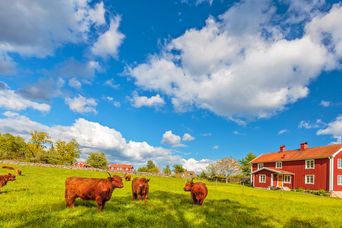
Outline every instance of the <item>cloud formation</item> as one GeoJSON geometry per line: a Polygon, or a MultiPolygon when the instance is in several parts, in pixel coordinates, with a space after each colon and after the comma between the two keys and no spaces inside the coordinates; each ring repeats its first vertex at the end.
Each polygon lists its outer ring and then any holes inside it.
{"type": "Polygon", "coordinates": [[[339,143],[342,143],[342,116],[338,116],[335,120],[329,123],[328,124],[326,128],[318,130],[317,133],[317,135],[333,135],[331,136],[339,141],[339,143]]]}
{"type": "Polygon", "coordinates": [[[212,17],[208,18],[204,27],[200,29],[189,29],[182,35],[168,42],[159,54],[151,55],[146,62],[128,69],[128,74],[135,79],[136,85],[147,90],[161,91],[172,99],[172,103],[176,111],[186,111],[194,107],[209,110],[216,114],[232,120],[262,118],[267,118],[281,111],[287,106],[307,96],[309,92],[308,84],[323,71],[338,68],[342,54],[342,41],[340,21],[342,14],[342,7],[337,3],[329,12],[316,15],[311,22],[306,24],[302,35],[291,39],[286,37],[287,33],[280,27],[272,25],[272,19],[277,16],[275,8],[270,1],[251,0],[237,3],[216,19],[212,17]]]}
{"type": "Polygon", "coordinates": [[[15,91],[8,88],[0,88],[0,107],[2,107],[6,109],[11,110],[19,111],[29,109],[34,109],[41,112],[49,112],[51,108],[49,104],[44,103],[40,103],[32,101],[23,97],[19,94],[15,92],[15,91]]]}
{"type": "Polygon", "coordinates": [[[67,98],[66,97],[65,102],[73,112],[82,113],[97,113],[96,109],[97,103],[95,99],[93,98],[87,98],[80,95],[76,96],[78,97],[71,98],[67,98]]]}
{"type": "Polygon", "coordinates": [[[144,107],[142,106],[151,107],[159,107],[165,105],[165,102],[163,98],[158,94],[150,97],[144,96],[140,96],[136,93],[134,93],[132,99],[131,97],[131,102],[134,107],[139,108],[144,107]]]}

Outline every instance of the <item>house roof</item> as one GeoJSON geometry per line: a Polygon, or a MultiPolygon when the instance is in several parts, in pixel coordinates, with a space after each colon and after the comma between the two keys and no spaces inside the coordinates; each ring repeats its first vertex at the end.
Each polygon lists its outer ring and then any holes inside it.
{"type": "Polygon", "coordinates": [[[133,166],[129,164],[112,164],[108,166],[110,167],[114,167],[129,168],[133,168],[133,166]]]}
{"type": "Polygon", "coordinates": [[[287,161],[291,161],[300,160],[311,159],[328,158],[330,157],[335,153],[340,150],[342,150],[342,144],[334,144],[332,145],[322,146],[310,148],[306,148],[306,149],[302,151],[299,149],[293,150],[289,150],[282,152],[275,152],[264,154],[261,155],[251,161],[251,163],[262,163],[266,162],[287,161]]]}
{"type": "Polygon", "coordinates": [[[279,174],[287,174],[294,175],[294,173],[283,170],[277,170],[265,167],[264,167],[260,169],[253,172],[252,172],[253,174],[259,172],[263,170],[265,170],[279,174]]]}

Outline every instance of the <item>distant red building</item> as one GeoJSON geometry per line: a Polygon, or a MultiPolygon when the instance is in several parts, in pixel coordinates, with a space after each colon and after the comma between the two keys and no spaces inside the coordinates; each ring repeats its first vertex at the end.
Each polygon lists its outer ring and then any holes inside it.
{"type": "Polygon", "coordinates": [[[108,168],[110,172],[111,171],[116,171],[127,172],[131,172],[135,169],[134,168],[132,165],[128,164],[111,164],[111,166],[110,164],[108,168]]]}
{"type": "Polygon", "coordinates": [[[72,165],[79,168],[88,168],[92,167],[84,162],[77,162],[72,165]]]}
{"type": "Polygon", "coordinates": [[[299,149],[293,150],[286,150],[285,146],[281,146],[278,152],[269,153],[261,155],[251,161],[252,171],[251,179],[254,187],[266,188],[271,186],[274,187],[287,187],[291,189],[303,188],[304,189],[318,190],[322,189],[337,194],[342,194],[342,144],[331,145],[309,148],[307,143],[302,143],[299,149]]]}

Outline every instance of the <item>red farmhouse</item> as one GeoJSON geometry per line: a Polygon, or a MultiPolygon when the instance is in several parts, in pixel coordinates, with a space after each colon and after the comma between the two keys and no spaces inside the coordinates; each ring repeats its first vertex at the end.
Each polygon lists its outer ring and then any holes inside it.
{"type": "Polygon", "coordinates": [[[323,189],[331,192],[337,195],[342,194],[342,144],[331,145],[309,148],[307,143],[301,143],[299,149],[286,151],[285,146],[281,146],[278,152],[275,152],[261,155],[251,161],[252,169],[252,179],[253,187],[266,188],[271,186],[280,188],[287,187],[291,189],[303,188],[304,189],[319,190],[323,189]]]}
{"type": "Polygon", "coordinates": [[[110,164],[112,165],[108,165],[110,166],[108,167],[110,171],[117,171],[128,172],[132,172],[134,168],[132,165],[128,164],[110,164]]]}

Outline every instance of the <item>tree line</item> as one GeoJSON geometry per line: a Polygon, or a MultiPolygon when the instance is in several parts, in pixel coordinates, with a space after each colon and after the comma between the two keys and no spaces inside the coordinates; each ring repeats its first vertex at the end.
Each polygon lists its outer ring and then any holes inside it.
{"type": "MultiPolygon", "coordinates": [[[[30,139],[26,142],[24,138],[20,136],[15,136],[8,133],[0,134],[0,160],[7,159],[13,159],[22,161],[60,165],[73,165],[80,156],[81,152],[80,146],[74,138],[69,141],[58,140],[54,142],[48,134],[49,133],[34,131],[30,133],[30,139]]],[[[200,177],[203,178],[224,178],[227,182],[230,177],[248,177],[251,173],[249,162],[256,157],[253,153],[248,153],[242,160],[236,160],[230,157],[224,158],[208,165],[206,169],[201,172],[200,177]]],[[[172,169],[168,163],[162,170],[151,160],[148,160],[145,166],[140,167],[137,171],[141,172],[160,173],[167,175],[184,173],[187,170],[180,164],[173,164],[172,169]]],[[[103,152],[99,151],[89,153],[86,163],[93,167],[106,169],[108,166],[108,160],[103,152]]]]}

